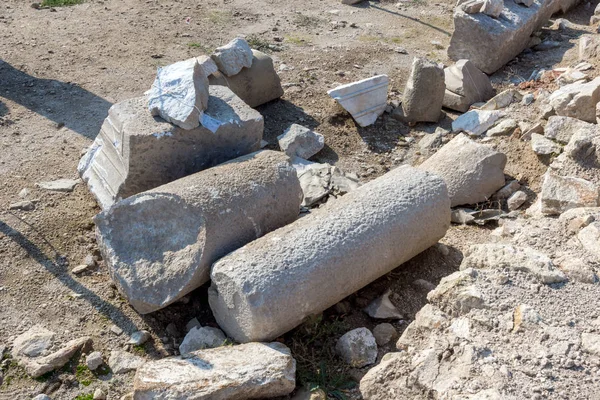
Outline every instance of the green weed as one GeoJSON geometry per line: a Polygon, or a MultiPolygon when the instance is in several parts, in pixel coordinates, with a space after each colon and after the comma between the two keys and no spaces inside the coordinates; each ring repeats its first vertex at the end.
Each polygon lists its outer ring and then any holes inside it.
{"type": "Polygon", "coordinates": [[[42,7],[56,7],[71,6],[83,3],[84,0],[43,0],[41,4],[39,5],[42,7]]]}

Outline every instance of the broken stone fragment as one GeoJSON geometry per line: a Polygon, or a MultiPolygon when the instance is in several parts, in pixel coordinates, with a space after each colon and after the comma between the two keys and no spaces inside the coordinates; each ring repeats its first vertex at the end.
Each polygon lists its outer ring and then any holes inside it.
{"type": "Polygon", "coordinates": [[[377,119],[384,112],[387,105],[387,94],[389,79],[387,75],[379,75],[369,78],[340,86],[327,92],[329,96],[335,100],[342,107],[351,114],[354,119],[359,126],[365,127],[373,124],[377,119]]]}
{"type": "Polygon", "coordinates": [[[600,99],[600,77],[598,77],[590,82],[578,82],[564,86],[552,93],[547,101],[550,106],[552,106],[557,115],[570,117],[592,123],[596,123],[596,106],[600,99]]]}
{"type": "Polygon", "coordinates": [[[525,330],[534,329],[542,322],[542,319],[538,312],[530,306],[525,304],[521,304],[515,308],[513,316],[513,332],[517,332],[521,330],[525,330]]]}
{"type": "Polygon", "coordinates": [[[80,183],[80,180],[64,179],[60,179],[53,181],[36,183],[36,186],[42,189],[47,190],[61,192],[72,192],[76,185],[80,183]]]}
{"type": "Polygon", "coordinates": [[[9,209],[12,210],[16,210],[31,211],[35,209],[35,205],[33,202],[29,201],[20,201],[22,202],[13,203],[9,205],[9,209]]]}
{"type": "MultiPolygon", "coordinates": [[[[597,35],[591,35],[587,34],[589,35],[584,35],[580,38],[578,50],[579,54],[579,59],[587,61],[594,61],[599,59],[600,53],[600,41],[597,35]]],[[[593,16],[592,18],[598,19],[598,16],[593,16]]]]}
{"type": "Polygon", "coordinates": [[[577,237],[579,241],[585,250],[587,250],[590,254],[600,260],[600,222],[593,222],[584,228],[578,233],[577,237]]]}
{"type": "Polygon", "coordinates": [[[342,172],[339,168],[326,163],[323,164],[311,162],[294,156],[291,161],[297,172],[303,194],[302,207],[310,207],[314,205],[331,194],[336,196],[348,193],[356,189],[361,185],[358,178],[355,174],[342,172]]]}
{"type": "Polygon", "coordinates": [[[336,351],[345,362],[354,368],[361,368],[375,363],[377,356],[377,343],[371,331],[366,328],[358,328],[348,332],[342,336],[338,340],[336,344],[336,351]]]}
{"type": "Polygon", "coordinates": [[[279,342],[272,343],[252,343],[235,346],[228,346],[194,352],[184,357],[173,357],[147,363],[137,370],[134,380],[134,398],[139,399],[155,399],[162,398],[176,400],[199,398],[220,400],[231,399],[242,400],[286,396],[295,389],[296,363],[287,347],[279,342]]]}
{"type": "Polygon", "coordinates": [[[531,146],[535,154],[542,155],[560,154],[562,151],[562,147],[558,144],[542,135],[535,133],[531,133],[531,146]]]}
{"type": "Polygon", "coordinates": [[[108,361],[108,365],[114,374],[123,374],[129,372],[134,371],[141,367],[146,362],[143,358],[124,351],[114,350],[111,353],[108,361]]]}
{"type": "Polygon", "coordinates": [[[600,334],[594,333],[582,333],[581,338],[581,346],[583,350],[587,353],[600,357],[600,334]]]}
{"type": "Polygon", "coordinates": [[[457,63],[444,69],[446,87],[443,106],[461,112],[466,112],[472,104],[489,100],[494,94],[494,90],[487,75],[480,71],[474,64],[467,60],[459,60],[457,63]]]}
{"type": "Polygon", "coordinates": [[[277,137],[281,149],[291,158],[296,157],[307,159],[318,153],[324,146],[324,136],[303,126],[296,124],[292,124],[283,134],[277,137]]]}
{"type": "Polygon", "coordinates": [[[199,126],[201,118],[208,105],[209,93],[209,85],[207,76],[196,58],[178,62],[158,69],[156,78],[150,90],[145,93],[148,103],[148,108],[153,116],[159,116],[166,121],[176,125],[186,130],[190,130],[199,126]]]}
{"type": "Polygon", "coordinates": [[[95,351],[86,356],[86,366],[90,369],[88,370],[94,371],[104,364],[102,353],[98,351],[95,351]]]}
{"type": "Polygon", "coordinates": [[[92,341],[89,337],[78,338],[65,344],[60,350],[48,355],[40,357],[20,357],[19,362],[31,377],[36,378],[62,367],[80,350],[91,347],[92,341]]]}
{"type": "Polygon", "coordinates": [[[484,0],[481,10],[481,13],[488,15],[494,18],[498,18],[502,12],[504,7],[504,0],[484,0]]]}
{"type": "Polygon", "coordinates": [[[256,50],[252,50],[253,57],[251,68],[243,68],[238,74],[228,77],[218,72],[209,77],[209,81],[211,85],[227,86],[248,105],[253,108],[273,100],[280,98],[284,93],[280,79],[274,67],[272,58],[266,54],[256,50]]]}
{"type": "Polygon", "coordinates": [[[595,132],[596,133],[600,132],[598,129],[597,125],[593,124],[574,118],[563,116],[550,116],[544,130],[544,136],[549,139],[551,139],[563,144],[567,144],[575,133],[579,131],[595,132]]]}
{"type": "Polygon", "coordinates": [[[498,119],[504,116],[504,112],[500,111],[478,110],[473,110],[461,115],[452,123],[452,132],[457,133],[464,132],[471,136],[481,136],[490,128],[495,124],[498,119]]]}
{"type": "Polygon", "coordinates": [[[597,207],[600,203],[600,188],[591,182],[584,179],[568,176],[560,176],[548,171],[545,175],[540,196],[541,200],[541,213],[548,215],[558,215],[567,210],[580,207],[597,207]]]}
{"type": "Polygon", "coordinates": [[[518,126],[518,124],[516,120],[508,118],[502,120],[491,128],[486,132],[486,136],[491,137],[499,136],[508,135],[512,134],[518,126]]]}
{"type": "Polygon", "coordinates": [[[492,111],[499,110],[505,108],[509,106],[515,102],[521,101],[523,97],[517,90],[513,89],[508,89],[498,94],[489,100],[482,106],[479,108],[482,110],[492,111]]]}
{"type": "Polygon", "coordinates": [[[211,327],[193,327],[186,335],[179,348],[180,353],[183,355],[199,350],[218,347],[223,345],[226,341],[226,337],[220,329],[211,327]]]}
{"type": "Polygon", "coordinates": [[[417,168],[434,173],[443,178],[447,185],[452,207],[460,205],[478,203],[488,199],[505,184],[504,170],[507,160],[506,155],[495,150],[492,147],[474,142],[462,133],[448,143],[417,168]]]}
{"type": "Polygon", "coordinates": [[[264,126],[263,117],[247,105],[228,88],[220,86],[211,86],[208,106],[202,118],[202,126],[192,130],[185,130],[150,115],[146,110],[144,98],[130,99],[112,106],[99,134],[87,153],[80,161],[78,171],[104,210],[117,201],[249,153],[259,150],[264,126]]]}
{"type": "Polygon", "coordinates": [[[518,190],[522,187],[521,186],[520,183],[516,180],[512,180],[506,185],[497,192],[494,196],[495,199],[502,200],[508,199],[511,196],[518,190]]]}
{"type": "Polygon", "coordinates": [[[252,66],[253,54],[251,49],[246,40],[239,38],[235,38],[226,45],[217,48],[211,57],[222,73],[229,77],[236,75],[244,68],[249,68],[252,66]]]}
{"type": "Polygon", "coordinates": [[[384,346],[391,342],[397,336],[397,332],[393,325],[389,323],[382,323],[375,326],[372,332],[378,346],[384,346]]]}
{"type": "Polygon", "coordinates": [[[123,200],[95,217],[99,246],[111,276],[122,294],[139,313],[148,313],[167,306],[208,281],[210,265],[224,255],[269,232],[297,219],[301,198],[301,190],[295,169],[289,164],[287,155],[274,151],[264,150],[234,160],[123,200]]]}
{"type": "Polygon", "coordinates": [[[211,273],[212,284],[209,290],[209,303],[218,324],[229,336],[240,342],[263,341],[275,338],[301,324],[307,316],[322,312],[437,242],[444,235],[450,224],[450,202],[444,181],[433,174],[407,166],[402,166],[330,202],[325,206],[223,257],[213,265],[211,273]]]}
{"type": "Polygon", "coordinates": [[[51,346],[55,333],[48,330],[39,325],[35,325],[24,333],[20,335],[14,340],[11,354],[14,359],[17,359],[23,356],[30,357],[37,357],[44,354],[51,346]]]}
{"type": "Polygon", "coordinates": [[[373,301],[365,308],[365,312],[372,318],[377,319],[401,319],[404,317],[393,304],[389,298],[391,294],[391,290],[387,290],[384,294],[377,298],[373,301]]]}
{"type": "Polygon", "coordinates": [[[509,210],[512,211],[516,210],[522,206],[527,200],[527,195],[525,192],[521,191],[517,191],[507,199],[507,205],[509,210]]]}
{"type": "Polygon", "coordinates": [[[436,122],[441,118],[445,91],[444,72],[443,68],[436,63],[423,58],[416,57],[413,61],[411,73],[406,84],[402,99],[401,107],[397,108],[393,114],[394,118],[410,123],[423,122],[436,122]]]}

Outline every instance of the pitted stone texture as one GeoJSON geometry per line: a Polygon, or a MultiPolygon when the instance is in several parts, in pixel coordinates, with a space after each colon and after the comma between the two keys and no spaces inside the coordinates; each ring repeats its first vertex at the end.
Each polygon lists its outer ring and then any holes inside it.
{"type": "Polygon", "coordinates": [[[444,146],[435,154],[418,167],[419,168],[439,175],[445,180],[447,185],[452,207],[460,205],[473,204],[487,200],[499,189],[505,185],[504,170],[507,160],[506,156],[491,147],[474,142],[461,133],[444,146]]]}
{"type": "Polygon", "coordinates": [[[454,15],[454,30],[448,50],[448,56],[453,60],[467,59],[474,63],[479,69],[488,74],[492,74],[514,58],[526,48],[532,33],[538,29],[556,12],[560,10],[565,11],[577,3],[577,0],[542,0],[534,2],[530,7],[524,7],[511,0],[506,0],[501,18],[493,18],[482,13],[474,14],[467,13],[460,6],[456,8],[454,15]]]}
{"type": "Polygon", "coordinates": [[[402,100],[401,108],[396,109],[404,113],[397,118],[407,122],[436,122],[440,119],[445,90],[444,72],[443,68],[436,63],[423,58],[414,58],[412,65],[412,71],[407,81],[402,100]]]}
{"type": "Polygon", "coordinates": [[[323,135],[315,132],[303,126],[296,124],[292,124],[283,134],[277,137],[281,149],[291,158],[296,157],[307,159],[316,154],[323,149],[325,143],[323,135]]]}
{"type": "Polygon", "coordinates": [[[343,85],[328,91],[328,95],[338,102],[344,109],[350,113],[359,126],[364,127],[372,125],[385,110],[387,103],[387,92],[389,83],[389,79],[387,75],[379,75],[369,78],[348,84],[343,85]]]}
{"type": "Polygon", "coordinates": [[[147,363],[137,371],[134,381],[134,399],[139,400],[174,400],[201,399],[220,400],[237,399],[242,400],[285,396],[294,390],[295,382],[296,363],[287,347],[280,343],[275,342],[270,344],[254,343],[203,350],[192,353],[185,358],[168,358],[147,363]]]}
{"type": "Polygon", "coordinates": [[[246,40],[239,38],[232,39],[232,41],[225,45],[217,48],[211,57],[222,73],[229,77],[238,74],[244,68],[249,68],[252,66],[253,54],[251,49],[246,40]]]}
{"type": "Polygon", "coordinates": [[[550,172],[546,172],[542,186],[541,199],[541,213],[548,215],[558,215],[570,209],[582,207],[596,207],[600,205],[600,187],[584,179],[573,177],[556,175],[550,172]]]}
{"type": "Polygon", "coordinates": [[[131,99],[112,106],[97,138],[79,164],[78,171],[104,210],[117,201],[246,154],[259,150],[264,126],[263,117],[256,111],[250,108],[227,88],[219,86],[211,86],[208,107],[202,118],[202,126],[192,130],[184,130],[151,115],[147,111],[144,98],[131,99]]]}
{"type": "Polygon", "coordinates": [[[146,92],[148,107],[152,115],[159,116],[165,120],[187,130],[197,128],[200,124],[200,119],[208,105],[209,95],[209,86],[207,75],[197,59],[193,58],[188,60],[178,62],[158,69],[156,78],[150,90],[146,92]]]}
{"type": "Polygon", "coordinates": [[[227,86],[250,107],[255,107],[279,98],[284,94],[280,79],[273,65],[273,61],[271,57],[257,50],[252,50],[253,57],[251,68],[243,68],[238,74],[228,77],[218,72],[209,77],[209,81],[211,85],[227,86]]]}
{"type": "Polygon", "coordinates": [[[579,82],[574,83],[564,86],[552,93],[548,99],[548,104],[553,108],[557,115],[570,117],[591,123],[596,123],[596,106],[600,99],[600,76],[592,81],[583,83],[579,82]]]}
{"type": "Polygon", "coordinates": [[[444,69],[446,87],[443,106],[461,112],[466,112],[472,104],[479,102],[487,101],[494,96],[494,90],[487,75],[480,71],[474,64],[467,60],[459,60],[457,63],[444,69]]]}
{"type": "Polygon", "coordinates": [[[366,328],[358,328],[348,332],[339,338],[336,344],[336,351],[345,362],[354,368],[361,368],[367,365],[374,364],[377,358],[377,345],[374,335],[366,328]]]}
{"type": "Polygon", "coordinates": [[[325,310],[434,244],[445,234],[450,222],[450,204],[446,187],[441,178],[421,170],[405,166],[396,169],[327,204],[314,212],[229,254],[214,264],[211,274],[212,285],[209,291],[209,302],[218,324],[231,337],[241,342],[270,340],[296,327],[308,316],[325,310]]]}
{"type": "Polygon", "coordinates": [[[208,281],[210,265],[224,255],[269,232],[297,219],[302,193],[296,173],[285,154],[272,151],[260,151],[121,201],[96,217],[98,243],[111,276],[120,291],[137,311],[143,314],[157,310],[173,302],[208,281]]]}

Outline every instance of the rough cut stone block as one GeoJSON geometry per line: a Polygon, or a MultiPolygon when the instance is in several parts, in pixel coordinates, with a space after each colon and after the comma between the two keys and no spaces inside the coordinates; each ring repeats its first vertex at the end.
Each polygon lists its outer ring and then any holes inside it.
{"type": "Polygon", "coordinates": [[[296,124],[292,124],[283,134],[277,137],[281,149],[291,157],[299,157],[304,159],[308,159],[323,149],[325,143],[323,135],[315,132],[303,126],[296,124]]]}
{"type": "Polygon", "coordinates": [[[211,85],[227,86],[250,107],[255,107],[279,98],[284,94],[280,79],[273,65],[273,61],[271,57],[257,50],[252,50],[253,56],[251,68],[243,68],[238,74],[228,77],[218,72],[209,77],[209,81],[211,85]]]}
{"type": "Polygon", "coordinates": [[[399,119],[406,122],[436,122],[440,119],[445,90],[444,73],[443,68],[436,63],[423,58],[414,58],[412,66],[412,70],[407,82],[403,95],[401,108],[396,109],[403,114],[395,114],[395,118],[399,119]]]}
{"type": "Polygon", "coordinates": [[[596,106],[600,99],[600,76],[593,80],[594,81],[581,83],[578,82],[564,86],[552,93],[548,99],[548,104],[553,107],[557,115],[570,117],[591,123],[596,123],[596,106]]]}
{"type": "Polygon", "coordinates": [[[454,30],[448,50],[448,56],[453,60],[467,59],[474,63],[479,69],[488,74],[492,74],[524,50],[528,45],[531,34],[541,27],[555,12],[567,10],[578,2],[578,0],[540,0],[535,2],[529,7],[525,7],[512,1],[506,0],[501,18],[493,18],[483,13],[473,14],[468,14],[460,6],[456,8],[454,15],[454,30]]]}
{"type": "Polygon", "coordinates": [[[266,398],[284,396],[292,392],[295,388],[296,363],[287,347],[280,343],[275,342],[270,344],[252,343],[206,350],[197,351],[184,358],[178,357],[149,362],[137,370],[134,380],[134,399],[139,400],[151,400],[165,399],[174,400],[201,399],[222,400],[235,399],[240,400],[266,398]]]}
{"type": "Polygon", "coordinates": [[[213,85],[210,89],[211,96],[200,127],[192,130],[185,130],[150,115],[147,110],[144,98],[131,99],[112,106],[97,138],[79,164],[78,171],[104,210],[117,201],[246,154],[259,150],[264,126],[263,117],[247,105],[227,88],[213,85]]]}
{"type": "Polygon", "coordinates": [[[486,101],[494,96],[494,90],[487,75],[480,71],[474,64],[467,60],[459,60],[457,63],[444,69],[446,88],[443,105],[448,108],[465,113],[473,103],[486,101]]]}
{"type": "Polygon", "coordinates": [[[201,117],[208,104],[209,94],[209,85],[207,75],[197,59],[193,58],[188,60],[178,62],[158,69],[157,76],[150,90],[146,92],[148,107],[152,115],[159,116],[165,120],[187,130],[193,129],[199,126],[201,117]]]}
{"type": "Polygon", "coordinates": [[[344,109],[350,113],[358,125],[362,127],[368,126],[374,123],[380,115],[384,112],[387,105],[387,94],[389,79],[387,75],[379,75],[374,77],[340,86],[327,92],[329,96],[336,100],[344,109]]]}
{"type": "Polygon", "coordinates": [[[588,123],[574,118],[561,116],[550,116],[544,130],[544,136],[550,139],[555,140],[560,143],[564,144],[568,143],[574,134],[579,131],[583,131],[598,132],[597,125],[588,123]]]}
{"type": "Polygon", "coordinates": [[[460,134],[450,141],[431,157],[418,167],[422,169],[437,174],[445,180],[447,185],[452,207],[468,204],[473,204],[487,200],[499,189],[505,185],[504,170],[507,160],[506,155],[495,150],[492,147],[474,142],[464,135],[460,134]]]}
{"type": "Polygon", "coordinates": [[[327,204],[316,211],[229,254],[214,264],[211,273],[212,285],[209,290],[209,301],[217,322],[228,335],[241,342],[270,340],[298,326],[306,317],[323,311],[433,245],[444,235],[450,224],[450,203],[445,185],[442,179],[432,174],[404,165],[327,204]]]}
{"type": "Polygon", "coordinates": [[[239,73],[244,67],[249,69],[252,65],[253,57],[252,51],[247,42],[241,38],[235,38],[232,41],[225,45],[216,49],[214,53],[211,57],[218,67],[221,72],[227,76],[233,76],[239,73]]]}
{"type": "Polygon", "coordinates": [[[295,220],[298,216],[302,194],[296,172],[283,152],[261,151],[237,159],[121,201],[95,218],[98,242],[110,274],[120,291],[136,310],[143,314],[165,307],[208,281],[210,265],[224,255],[269,232],[295,220]]]}
{"type": "Polygon", "coordinates": [[[584,179],[573,177],[567,177],[556,175],[550,172],[546,172],[542,186],[541,197],[541,212],[547,215],[558,215],[570,209],[582,207],[596,207],[600,205],[600,188],[592,183],[584,179]]]}

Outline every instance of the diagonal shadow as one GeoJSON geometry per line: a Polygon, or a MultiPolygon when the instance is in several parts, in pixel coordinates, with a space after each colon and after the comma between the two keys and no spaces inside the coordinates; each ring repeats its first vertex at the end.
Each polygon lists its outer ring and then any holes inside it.
{"type": "MultiPolygon", "coordinates": [[[[95,138],[112,104],[106,100],[90,92],[71,82],[62,82],[57,80],[37,78],[15,68],[3,60],[0,60],[0,97],[13,101],[53,121],[59,126],[65,126],[81,135],[91,139],[95,138]]],[[[6,113],[6,105],[0,106],[0,111],[6,113]]]]}
{"type": "Polygon", "coordinates": [[[447,36],[451,36],[451,33],[445,30],[428,23],[422,21],[417,18],[412,17],[400,13],[395,11],[389,10],[385,8],[375,5],[369,3],[365,8],[372,8],[392,14],[410,20],[428,27],[437,31],[447,36]]]}
{"type": "Polygon", "coordinates": [[[102,299],[96,294],[75,280],[66,272],[63,264],[60,259],[56,250],[34,227],[14,214],[9,213],[14,217],[34,230],[41,238],[45,245],[49,247],[54,254],[55,260],[48,257],[40,247],[34,243],[18,230],[12,227],[0,219],[0,239],[3,235],[12,240],[26,251],[28,255],[41,265],[63,284],[75,293],[81,294],[83,299],[89,302],[96,310],[104,315],[125,332],[131,333],[138,330],[135,323],[117,307],[102,299]]]}

